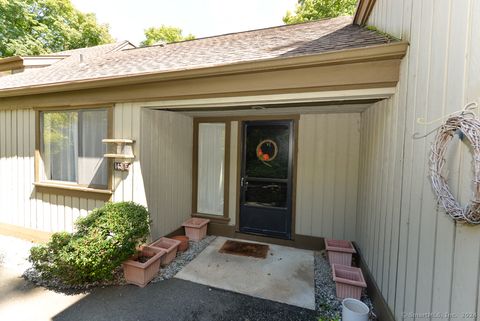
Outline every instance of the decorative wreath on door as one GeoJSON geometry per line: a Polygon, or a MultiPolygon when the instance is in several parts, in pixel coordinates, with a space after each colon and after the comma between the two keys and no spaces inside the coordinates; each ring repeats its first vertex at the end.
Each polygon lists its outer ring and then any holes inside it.
{"type": "Polygon", "coordinates": [[[461,114],[451,116],[446,121],[438,130],[431,146],[430,161],[430,173],[432,186],[441,204],[445,209],[447,214],[455,220],[472,224],[480,224],[480,121],[472,112],[462,112],[461,114]],[[473,179],[474,185],[473,196],[469,204],[462,206],[455,198],[452,194],[446,179],[442,174],[442,170],[446,162],[445,158],[448,144],[452,139],[455,134],[463,135],[471,144],[473,153],[474,175],[473,179]]]}
{"type": "Polygon", "coordinates": [[[270,139],[267,139],[263,140],[258,144],[256,148],[257,158],[263,163],[268,166],[272,166],[271,165],[267,163],[272,161],[277,157],[278,153],[278,147],[276,143],[272,140],[270,139]]]}

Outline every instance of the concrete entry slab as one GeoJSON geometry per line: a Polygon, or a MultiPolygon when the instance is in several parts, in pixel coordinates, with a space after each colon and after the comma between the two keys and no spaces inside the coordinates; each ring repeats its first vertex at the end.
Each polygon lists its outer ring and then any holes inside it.
{"type": "Polygon", "coordinates": [[[274,301],[314,310],[315,306],[314,283],[314,257],[312,251],[304,250],[269,244],[270,249],[267,257],[263,259],[220,253],[219,250],[228,238],[220,237],[210,244],[201,254],[181,270],[175,277],[178,278],[214,287],[274,301]]]}

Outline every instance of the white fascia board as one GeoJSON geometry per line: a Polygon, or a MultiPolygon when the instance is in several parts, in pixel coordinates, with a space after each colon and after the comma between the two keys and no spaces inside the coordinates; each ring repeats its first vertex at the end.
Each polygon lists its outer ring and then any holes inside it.
{"type": "Polygon", "coordinates": [[[228,97],[210,98],[191,99],[173,100],[167,100],[141,103],[140,106],[145,107],[163,109],[214,107],[262,105],[269,104],[301,103],[324,102],[335,102],[360,100],[383,99],[391,97],[395,93],[396,87],[390,87],[386,88],[380,88],[362,89],[348,90],[328,91],[266,95],[228,97]]]}

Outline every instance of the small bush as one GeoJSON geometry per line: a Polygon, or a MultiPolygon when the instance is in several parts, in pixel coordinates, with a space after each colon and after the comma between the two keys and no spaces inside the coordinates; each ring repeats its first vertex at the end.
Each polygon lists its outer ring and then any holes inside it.
{"type": "Polygon", "coordinates": [[[96,209],[86,217],[78,219],[75,225],[77,230],[74,234],[63,232],[54,234],[50,242],[45,245],[40,245],[32,248],[29,259],[37,271],[46,279],[57,278],[68,284],[77,285],[112,279],[114,270],[124,261],[134,254],[138,245],[145,242],[149,232],[149,215],[145,207],[131,202],[123,202],[121,203],[107,203],[102,208],[96,209]]]}

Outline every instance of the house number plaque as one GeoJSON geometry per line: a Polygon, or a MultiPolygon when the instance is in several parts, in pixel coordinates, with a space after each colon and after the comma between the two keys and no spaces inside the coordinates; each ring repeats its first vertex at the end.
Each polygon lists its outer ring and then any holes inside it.
{"type": "Polygon", "coordinates": [[[129,171],[131,164],[132,163],[126,162],[116,162],[118,161],[114,162],[114,169],[118,171],[129,171]]]}

